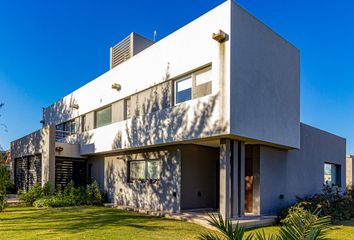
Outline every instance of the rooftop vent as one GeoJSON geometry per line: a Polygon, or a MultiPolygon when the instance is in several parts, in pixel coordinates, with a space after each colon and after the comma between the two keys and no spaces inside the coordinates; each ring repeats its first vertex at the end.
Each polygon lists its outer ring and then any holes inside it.
{"type": "Polygon", "coordinates": [[[135,33],[131,33],[131,34],[114,46],[110,48],[110,69],[112,69],[118,65],[132,57],[153,44],[154,42],[142,36],[135,33]]]}

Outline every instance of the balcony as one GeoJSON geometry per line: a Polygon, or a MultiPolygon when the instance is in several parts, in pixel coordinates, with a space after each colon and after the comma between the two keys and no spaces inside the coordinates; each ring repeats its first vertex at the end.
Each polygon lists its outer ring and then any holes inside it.
{"type": "Polygon", "coordinates": [[[56,130],[55,133],[55,142],[65,142],[66,138],[74,133],[70,131],[56,130]]]}

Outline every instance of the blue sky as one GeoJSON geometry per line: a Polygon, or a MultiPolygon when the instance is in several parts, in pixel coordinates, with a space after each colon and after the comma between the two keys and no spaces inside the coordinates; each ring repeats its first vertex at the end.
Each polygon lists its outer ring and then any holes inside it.
{"type": "MultiPolygon", "coordinates": [[[[109,66],[109,48],[133,31],[152,38],[154,30],[157,30],[157,39],[161,39],[224,1],[187,0],[171,1],[110,1],[106,0],[96,1],[87,0],[83,1],[14,1],[0,1],[0,102],[4,102],[5,106],[0,112],[0,122],[7,125],[8,131],[0,130],[0,145],[8,149],[10,141],[36,130],[40,128],[41,108],[47,106],[108,70],[109,66]]],[[[238,0],[240,4],[250,12],[300,49],[301,53],[301,120],[306,123],[347,138],[347,151],[354,155],[354,1],[350,0],[333,1],[277,0],[238,0]]]]}

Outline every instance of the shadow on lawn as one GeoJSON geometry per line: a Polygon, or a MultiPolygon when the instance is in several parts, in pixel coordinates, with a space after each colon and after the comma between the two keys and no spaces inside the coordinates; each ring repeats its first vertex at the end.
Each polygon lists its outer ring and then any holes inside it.
{"type": "MultiPolygon", "coordinates": [[[[42,209],[33,209],[23,210],[23,212],[28,211],[23,216],[15,217],[2,217],[0,231],[23,231],[24,227],[29,231],[36,231],[52,229],[50,235],[54,232],[63,233],[75,233],[102,228],[117,227],[128,227],[151,231],[158,231],[172,229],[174,228],[175,224],[171,224],[171,220],[163,220],[162,218],[114,209],[109,209],[101,207],[76,207],[72,208],[42,209]],[[170,222],[170,224],[161,224],[161,220],[166,223],[170,222]]],[[[12,211],[7,211],[8,213],[19,212],[20,215],[21,210],[17,209],[12,211]]]]}

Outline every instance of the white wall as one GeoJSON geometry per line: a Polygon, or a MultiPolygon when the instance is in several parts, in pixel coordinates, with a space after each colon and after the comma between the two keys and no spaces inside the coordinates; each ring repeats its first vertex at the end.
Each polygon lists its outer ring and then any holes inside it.
{"type": "MultiPolygon", "coordinates": [[[[220,103],[219,82],[219,73],[223,70],[227,83],[229,74],[229,64],[228,60],[220,71],[219,62],[219,43],[212,39],[212,34],[220,29],[227,33],[230,29],[230,2],[226,2],[156,43],[128,60],[72,93],[48,108],[44,110],[44,120],[47,124],[52,123],[56,124],[77,116],[86,113],[153,86],[164,81],[167,75],[171,79],[184,74],[208,64],[212,64],[212,96],[189,101],[172,108],[168,108],[151,114],[147,116],[140,116],[135,120],[123,121],[89,131],[79,136],[68,137],[67,142],[72,143],[81,142],[81,153],[85,154],[111,151],[117,149],[124,149],[132,147],[149,146],[165,143],[225,134],[228,132],[228,121],[220,121],[220,116],[228,115],[228,108],[225,112],[219,107],[220,103]],[[119,83],[122,87],[121,92],[111,89],[112,83],[119,83]],[[80,105],[77,110],[70,107],[71,102],[80,105]]],[[[229,59],[229,42],[224,42],[225,59],[229,59]]]]}
{"type": "MultiPolygon", "coordinates": [[[[143,90],[163,81],[167,73],[172,78],[209,63],[213,63],[213,78],[217,80],[213,84],[213,93],[218,93],[218,43],[212,39],[212,33],[222,29],[226,32],[229,32],[230,26],[230,2],[226,2],[161,40],[138,54],[75,91],[53,105],[44,110],[44,119],[47,124],[53,123],[56,124],[69,119],[96,109],[143,90]],[[112,90],[111,85],[116,82],[122,86],[121,91],[112,90]],[[70,108],[70,102],[76,102],[79,106],[78,110],[70,108]]],[[[228,43],[225,47],[229,48],[228,43]]]]}
{"type": "Polygon", "coordinates": [[[180,206],[181,192],[180,188],[181,184],[181,175],[180,164],[181,160],[180,151],[178,148],[165,148],[167,149],[153,150],[148,152],[114,155],[104,157],[104,189],[107,193],[108,199],[116,205],[120,205],[149,210],[162,211],[168,211],[175,212],[180,210],[180,206]],[[127,165],[128,161],[141,160],[145,160],[146,159],[161,159],[161,169],[160,182],[158,183],[148,185],[140,183],[133,183],[128,181],[127,165]]]}
{"type": "Polygon", "coordinates": [[[294,148],[299,148],[300,144],[300,90],[299,51],[294,47],[254,17],[235,4],[233,3],[231,17],[231,79],[230,92],[231,100],[230,104],[231,124],[231,133],[236,135],[294,148]]]}
{"type": "Polygon", "coordinates": [[[260,200],[262,213],[273,213],[278,209],[294,202],[296,196],[302,197],[316,193],[321,192],[324,182],[324,163],[328,162],[341,165],[341,180],[342,186],[341,190],[345,190],[345,178],[346,180],[345,165],[346,141],[342,138],[301,123],[301,144],[300,149],[292,150],[288,151],[265,146],[261,146],[260,155],[260,185],[261,193],[260,200]],[[284,199],[279,198],[282,193],[284,195],[284,199]]]}
{"type": "MultiPolygon", "coordinates": [[[[107,105],[160,83],[167,78],[172,79],[205,65],[212,63],[213,89],[214,102],[205,105],[205,98],[184,103],[182,112],[186,116],[179,117],[179,122],[172,122],[167,119],[179,114],[180,109],[170,108],[150,115],[152,119],[161,123],[154,130],[148,126],[138,130],[150,135],[148,141],[137,144],[142,139],[130,139],[127,132],[136,130],[132,121],[115,123],[108,126],[87,132],[85,138],[78,141],[84,143],[81,153],[93,153],[111,151],[117,137],[120,141],[120,149],[152,145],[176,141],[191,140],[204,137],[230,134],[292,148],[299,148],[299,51],[231,1],[227,1],[163,39],[72,93],[48,108],[44,110],[44,121],[48,124],[56,124],[107,105]],[[220,44],[212,38],[212,34],[221,30],[227,34],[227,40],[220,44]],[[194,118],[198,118],[209,126],[193,126],[194,118]],[[122,86],[121,92],[110,88],[114,82],[122,86]],[[212,113],[203,116],[206,107],[212,108],[212,113]],[[79,104],[79,109],[70,108],[71,103],[79,104]],[[198,129],[191,134],[189,128],[198,129]],[[217,128],[216,131],[209,128],[217,128]]],[[[79,142],[71,138],[69,142],[79,142]]]]}

